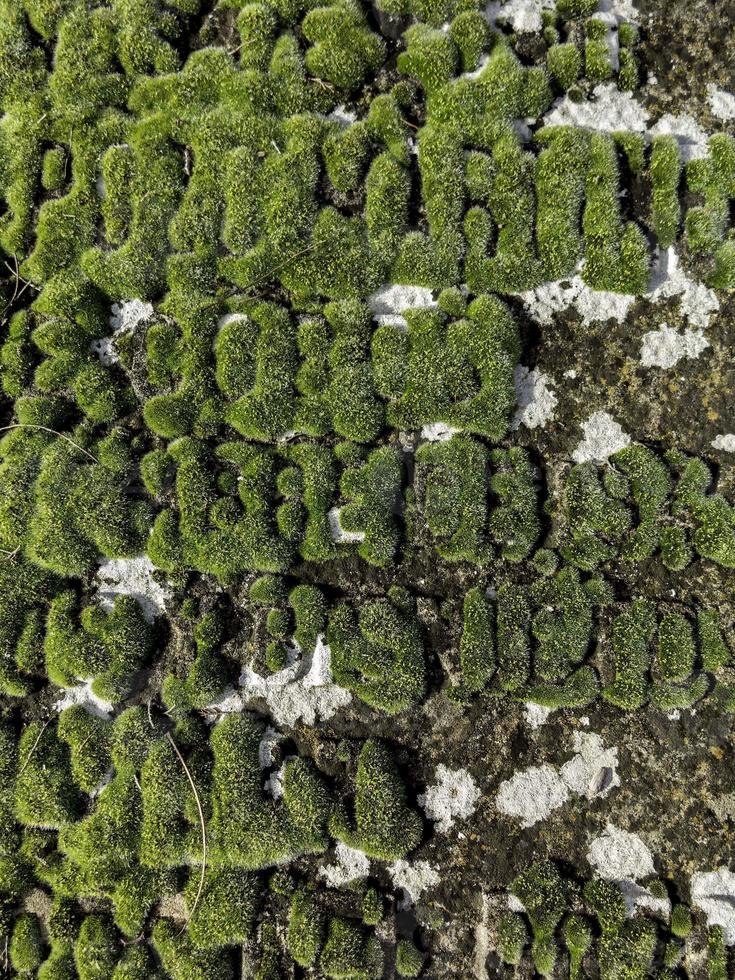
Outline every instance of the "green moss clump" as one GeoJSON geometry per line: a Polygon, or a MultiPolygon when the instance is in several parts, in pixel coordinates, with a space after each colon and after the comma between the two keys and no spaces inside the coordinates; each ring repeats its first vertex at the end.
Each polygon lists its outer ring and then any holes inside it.
{"type": "Polygon", "coordinates": [[[485,590],[480,587],[472,587],[465,595],[463,607],[463,626],[460,644],[460,660],[463,682],[470,691],[481,691],[494,674],[496,667],[493,607],[486,594],[485,590]]]}
{"type": "Polygon", "coordinates": [[[671,930],[674,935],[679,938],[684,939],[691,933],[693,926],[692,914],[690,908],[686,905],[679,903],[674,905],[671,915],[671,930]]]}
{"type": "Polygon", "coordinates": [[[529,678],[531,667],[531,655],[529,634],[531,614],[530,606],[524,589],[504,584],[498,591],[496,620],[497,626],[497,657],[498,661],[497,682],[500,689],[504,691],[517,691],[529,678]]]}
{"type": "Polygon", "coordinates": [[[410,939],[400,938],[396,946],[396,970],[399,976],[404,977],[418,977],[422,971],[424,958],[421,952],[410,939]]]}
{"type": "Polygon", "coordinates": [[[405,785],[387,747],[376,740],[367,740],[359,755],[356,783],[355,814],[355,829],[351,829],[343,812],[336,811],[330,826],[331,832],[350,846],[361,850],[370,856],[387,860],[396,860],[404,857],[420,843],[423,827],[421,817],[408,803],[405,785]]]}
{"type": "Polygon", "coordinates": [[[674,137],[663,135],[654,138],[651,151],[650,169],[652,186],[652,200],[651,223],[661,248],[669,248],[674,242],[678,234],[681,217],[681,210],[679,200],[679,186],[681,175],[681,165],[678,144],[674,137]]]}
{"type": "Polygon", "coordinates": [[[524,949],[528,940],[527,928],[523,919],[520,915],[513,913],[506,913],[500,919],[498,925],[498,952],[503,962],[510,965],[518,965],[521,961],[524,949]]]}
{"type": "Polygon", "coordinates": [[[305,54],[305,66],[312,75],[324,79],[346,93],[352,92],[362,84],[368,74],[377,70],[383,62],[385,54],[385,42],[368,28],[362,9],[359,4],[345,0],[335,4],[310,10],[302,22],[301,28],[306,38],[314,44],[305,54]]]}
{"type": "Polygon", "coordinates": [[[230,716],[214,729],[210,740],[214,758],[212,777],[212,849],[219,859],[233,866],[253,870],[265,868],[302,854],[319,853],[326,849],[327,841],[325,831],[331,805],[327,788],[320,776],[303,759],[295,759],[285,765],[283,775],[283,799],[277,803],[262,790],[259,760],[259,746],[264,727],[249,717],[230,716]]]}
{"type": "Polygon", "coordinates": [[[79,813],[80,797],[74,785],[68,746],[61,742],[57,734],[57,726],[34,721],[24,729],[18,748],[18,757],[21,763],[15,786],[15,811],[17,819],[26,826],[57,829],[75,820],[79,813]]]}
{"type": "Polygon", "coordinates": [[[588,169],[585,182],[586,198],[583,220],[585,254],[584,281],[594,289],[630,293],[639,295],[647,291],[649,280],[649,261],[648,248],[641,229],[633,222],[622,224],[618,194],[619,182],[619,171],[614,142],[610,136],[593,133],[590,138],[588,169]]]}
{"type": "Polygon", "coordinates": [[[74,948],[74,960],[79,980],[93,980],[102,976],[112,976],[118,954],[118,941],[113,925],[106,916],[91,913],[82,922],[74,948]]]}
{"type": "Polygon", "coordinates": [[[382,952],[376,937],[358,923],[340,916],[330,918],[327,938],[319,960],[320,967],[327,978],[350,978],[350,980],[370,980],[382,976],[382,952]]]}
{"type": "Polygon", "coordinates": [[[345,603],[338,604],[330,614],[327,638],[332,654],[332,668],[335,682],[353,691],[363,701],[390,714],[404,710],[417,703],[424,694],[426,682],[424,646],[415,614],[399,608],[390,601],[374,601],[364,604],[356,618],[353,608],[345,603]]]}
{"type": "Polygon", "coordinates": [[[342,530],[363,535],[357,549],[361,557],[372,565],[383,566],[391,564],[397,552],[400,536],[395,514],[399,501],[402,482],[403,468],[400,449],[386,446],[374,449],[362,466],[349,468],[344,471],[341,481],[342,494],[349,500],[339,511],[339,524],[342,530]]]}
{"type": "Polygon", "coordinates": [[[174,980],[211,980],[215,977],[219,980],[230,980],[234,975],[231,958],[226,950],[200,949],[193,944],[187,935],[181,933],[180,927],[169,919],[159,919],[154,928],[152,937],[154,946],[168,975],[174,980]]]}
{"type": "Polygon", "coordinates": [[[16,918],[14,923],[9,948],[10,963],[15,971],[21,974],[28,974],[35,970],[40,964],[43,957],[43,941],[39,921],[36,915],[28,913],[23,913],[16,918]]]}
{"type": "Polygon", "coordinates": [[[79,705],[73,705],[63,711],[60,716],[58,724],[58,736],[69,744],[71,751],[71,767],[77,785],[86,793],[91,793],[105,776],[110,764],[109,742],[110,738],[110,724],[90,714],[79,705]]]}
{"type": "Polygon", "coordinates": [[[541,527],[538,515],[538,493],[535,470],[526,451],[517,447],[506,450],[492,450],[491,459],[496,468],[490,483],[491,489],[501,504],[493,510],[490,517],[490,531],[494,539],[500,544],[502,556],[509,561],[518,562],[527,557],[540,533],[541,527]]]}
{"type": "Polygon", "coordinates": [[[295,962],[305,968],[314,964],[324,944],[326,932],[326,915],[320,908],[314,897],[304,890],[298,890],[294,894],[291,902],[288,931],[288,949],[295,962]]]}
{"type": "Polygon", "coordinates": [[[555,82],[566,92],[578,79],[582,70],[582,56],[578,48],[575,44],[567,42],[554,44],[548,49],[546,57],[548,70],[555,82]]]}
{"type": "Polygon", "coordinates": [[[570,980],[577,980],[581,974],[583,958],[593,942],[592,932],[589,922],[583,917],[576,914],[569,915],[563,925],[563,936],[570,956],[569,972],[570,980]]]}
{"type": "Polygon", "coordinates": [[[535,863],[514,880],[512,887],[513,894],[521,901],[532,927],[532,941],[531,952],[536,970],[544,977],[552,974],[556,957],[556,948],[553,938],[554,933],[569,905],[564,882],[554,864],[548,861],[535,863]]]}
{"type": "Polygon", "coordinates": [[[626,710],[631,710],[639,707],[645,702],[649,685],[647,677],[651,662],[650,644],[655,630],[655,617],[649,602],[642,599],[635,599],[628,611],[624,612],[615,619],[612,630],[612,645],[615,658],[615,680],[602,691],[603,698],[626,710]]]}
{"type": "MultiPolygon", "coordinates": [[[[245,943],[253,935],[259,906],[260,891],[258,876],[237,868],[215,868],[207,871],[202,892],[188,925],[189,935],[193,944],[200,948],[208,949],[245,943]]],[[[190,876],[185,894],[190,909],[199,888],[199,875],[197,871],[190,876]]]]}

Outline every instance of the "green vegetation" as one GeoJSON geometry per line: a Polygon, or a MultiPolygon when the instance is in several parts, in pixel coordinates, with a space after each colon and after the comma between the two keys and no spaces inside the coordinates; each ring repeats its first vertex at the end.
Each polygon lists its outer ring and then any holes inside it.
{"type": "Polygon", "coordinates": [[[344,811],[338,808],[332,818],[331,831],[350,846],[360,849],[370,856],[387,860],[403,858],[420,843],[422,832],[422,821],[418,813],[409,806],[405,786],[387,747],[376,740],[367,740],[362,748],[358,761],[354,810],[354,830],[350,825],[344,811]]]}

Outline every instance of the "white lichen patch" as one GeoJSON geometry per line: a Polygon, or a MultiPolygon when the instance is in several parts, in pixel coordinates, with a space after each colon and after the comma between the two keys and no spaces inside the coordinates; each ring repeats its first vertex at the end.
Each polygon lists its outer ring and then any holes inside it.
{"type": "Polygon", "coordinates": [[[112,703],[106,701],[94,694],[91,688],[95,678],[80,679],[80,685],[64,689],[64,695],[55,705],[57,711],[61,712],[67,708],[78,704],[91,714],[103,719],[110,719],[114,708],[112,703]]]}
{"type": "Polygon", "coordinates": [[[407,326],[405,318],[401,315],[408,309],[436,307],[437,302],[433,297],[432,290],[426,287],[406,285],[394,285],[386,284],[367,297],[367,302],[374,315],[375,320],[381,325],[392,324],[403,328],[407,326]]]}
{"type": "Polygon", "coordinates": [[[649,889],[628,878],[618,882],[624,898],[627,912],[629,917],[634,915],[637,909],[642,908],[667,919],[671,911],[671,903],[668,897],[654,895],[649,889]]]}
{"type": "Polygon", "coordinates": [[[524,704],[523,709],[525,722],[532,730],[536,730],[545,724],[552,713],[553,709],[530,702],[524,704]]]}
{"type": "Polygon", "coordinates": [[[597,734],[574,733],[574,757],[559,768],[546,764],[515,773],[511,778],[500,784],[496,800],[499,811],[518,820],[522,827],[529,827],[547,818],[575,795],[591,801],[605,796],[615,787],[620,785],[617,769],[618,759],[616,747],[606,748],[597,734]]]}
{"type": "Polygon", "coordinates": [[[557,403],[557,398],[554,390],[550,386],[551,378],[536,368],[532,370],[525,366],[518,364],[514,372],[514,384],[518,408],[511,423],[511,430],[517,430],[522,424],[531,429],[542,427],[554,418],[554,414],[557,403]]]}
{"type": "Polygon", "coordinates": [[[421,438],[426,441],[433,442],[449,441],[454,435],[459,433],[461,430],[443,422],[432,422],[421,427],[420,434],[421,438]]]}
{"type": "Polygon", "coordinates": [[[655,870],[652,854],[647,846],[637,834],[628,832],[608,823],[604,833],[591,841],[587,856],[587,860],[601,878],[612,881],[621,882],[625,880],[636,881],[654,874],[655,870]]]}
{"type": "Polygon", "coordinates": [[[715,292],[703,284],[694,282],[680,266],[679,257],[673,247],[657,254],[653,267],[649,292],[645,294],[646,299],[654,303],[673,297],[680,297],[680,312],[694,327],[705,328],[709,325],[711,316],[719,309],[720,304],[715,292]]]}
{"type": "Polygon", "coordinates": [[[486,18],[491,25],[497,24],[508,24],[516,33],[537,33],[543,28],[542,11],[555,9],[555,0],[505,0],[505,2],[490,2],[486,8],[486,18]]]}
{"type": "Polygon", "coordinates": [[[723,121],[728,121],[735,120],[735,95],[724,90],[712,83],[707,85],[707,99],[711,110],[714,116],[723,121]]]}
{"type": "Polygon", "coordinates": [[[618,760],[618,751],[616,747],[606,748],[600,736],[594,733],[578,733],[574,734],[574,743],[575,756],[561,767],[560,775],[572,794],[586,797],[589,800],[605,796],[615,787],[620,786],[620,779],[617,772],[618,760]]]}
{"type": "Polygon", "coordinates": [[[545,283],[534,289],[519,294],[531,317],[541,325],[550,325],[553,321],[555,314],[574,308],[581,317],[584,325],[611,320],[623,322],[636,299],[632,295],[593,290],[583,280],[580,275],[576,274],[566,279],[545,283]]]}
{"type": "Polygon", "coordinates": [[[581,426],[584,437],[573,452],[572,457],[576,463],[591,461],[600,463],[606,462],[611,455],[629,445],[631,441],[630,437],[609,413],[603,411],[599,411],[592,414],[581,426]]]}
{"type": "Polygon", "coordinates": [[[435,773],[436,784],[432,786],[427,786],[426,792],[418,796],[417,801],[429,819],[435,822],[436,830],[446,833],[453,827],[456,819],[467,819],[474,812],[476,804],[481,794],[471,775],[466,769],[451,770],[439,763],[435,773]]]}
{"type": "Polygon", "coordinates": [[[342,528],[339,517],[340,509],[335,506],[328,511],[328,518],[332,539],[337,543],[351,543],[362,542],[365,537],[365,532],[357,531],[348,531],[342,528]]]}
{"type": "Polygon", "coordinates": [[[165,603],[168,593],[153,577],[155,567],[146,554],[132,558],[107,559],[101,562],[97,571],[95,579],[100,605],[107,612],[111,611],[116,595],[129,595],[134,597],[140,605],[144,616],[148,622],[153,622],[156,616],[165,612],[165,603]]]}
{"type": "Polygon", "coordinates": [[[698,872],[692,875],[690,885],[692,903],[702,910],[707,916],[707,926],[721,926],[726,945],[735,945],[735,874],[723,865],[718,870],[709,872],[698,872]]]}
{"type": "Polygon", "coordinates": [[[333,683],[331,668],[331,651],[320,634],[312,654],[297,658],[282,670],[268,676],[263,676],[246,667],[240,678],[240,695],[244,705],[258,699],[265,700],[275,723],[291,727],[300,720],[311,726],[317,721],[329,719],[341,708],[350,703],[352,696],[349,691],[333,683]]]}
{"type": "Polygon", "coordinates": [[[441,879],[436,870],[426,861],[420,860],[410,863],[404,859],[400,859],[389,866],[388,870],[395,888],[402,890],[403,896],[397,903],[399,909],[405,909],[412,905],[415,905],[426,891],[438,885],[441,879]]]}
{"type": "Polygon", "coordinates": [[[588,101],[575,102],[568,94],[556,100],[553,107],[544,117],[544,124],[550,126],[569,126],[610,133],[623,130],[645,133],[649,119],[649,113],[633,96],[631,92],[620,91],[614,82],[598,84],[593,91],[593,98],[588,101]]]}
{"type": "Polygon", "coordinates": [[[335,863],[319,868],[319,875],[326,880],[327,885],[334,888],[340,888],[352,882],[366,878],[370,872],[370,861],[366,854],[360,850],[351,848],[339,841],[335,849],[335,863]]]}
{"type": "Polygon", "coordinates": [[[598,9],[601,12],[613,14],[619,23],[624,22],[637,23],[639,18],[639,14],[632,0],[599,0],[598,9]]]}
{"type": "Polygon", "coordinates": [[[657,367],[665,369],[671,368],[684,358],[697,359],[710,345],[702,330],[687,328],[681,332],[663,323],[659,329],[645,333],[642,338],[640,362],[643,367],[657,367]]]}
{"type": "Polygon", "coordinates": [[[266,727],[260,742],[258,755],[259,759],[259,764],[262,769],[266,769],[273,765],[274,760],[273,755],[275,747],[283,737],[281,732],[269,725],[266,727]]]}
{"type": "Polygon", "coordinates": [[[243,709],[243,701],[241,696],[237,690],[231,686],[228,686],[217,699],[205,706],[202,710],[205,714],[205,720],[211,724],[216,722],[226,715],[241,712],[243,709]]]}
{"type": "Polygon", "coordinates": [[[155,314],[152,304],[136,299],[132,299],[128,301],[112,304],[109,322],[112,331],[110,335],[92,341],[90,345],[91,350],[97,354],[102,364],[108,366],[117,362],[118,357],[115,345],[115,337],[123,333],[131,332],[139,323],[149,319],[155,314]]]}
{"type": "Polygon", "coordinates": [[[357,118],[354,113],[347,110],[343,104],[337,106],[331,111],[327,117],[329,119],[337,122],[343,126],[348,126],[356,122],[357,118]]]}
{"type": "Polygon", "coordinates": [[[682,160],[685,163],[695,159],[700,159],[707,156],[709,142],[707,134],[695,118],[688,114],[675,115],[667,113],[660,118],[649,130],[650,136],[671,135],[677,140],[682,160]]]}
{"type": "Polygon", "coordinates": [[[556,769],[546,764],[516,773],[509,779],[500,784],[496,800],[497,807],[500,812],[519,821],[521,826],[526,828],[546,819],[569,799],[569,790],[556,769]]]}
{"type": "Polygon", "coordinates": [[[735,452],[735,434],[730,433],[726,434],[719,434],[712,440],[711,444],[714,449],[729,452],[735,452]]]}

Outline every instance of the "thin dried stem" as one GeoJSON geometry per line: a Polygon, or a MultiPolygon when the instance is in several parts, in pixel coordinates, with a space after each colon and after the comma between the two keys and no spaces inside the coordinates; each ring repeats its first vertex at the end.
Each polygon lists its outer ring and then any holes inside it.
{"type": "MultiPolygon", "coordinates": [[[[202,861],[200,879],[196,895],[189,914],[189,922],[193,916],[203,891],[206,870],[207,856],[207,841],[205,821],[201,800],[191,773],[175,741],[168,731],[166,736],[171,744],[184,770],[194,795],[197,806],[201,826],[202,844],[202,861]]],[[[179,934],[180,936],[186,929],[188,924],[184,924],[179,934]]]]}
{"type": "Polygon", "coordinates": [[[27,767],[46,729],[52,721],[53,716],[49,716],[49,717],[44,724],[41,729],[23,764],[15,779],[19,779],[27,767]]]}
{"type": "Polygon", "coordinates": [[[98,463],[99,461],[95,456],[81,446],[76,443],[69,437],[62,433],[40,424],[22,423],[15,423],[0,427],[0,432],[22,428],[30,428],[44,431],[62,438],[75,448],[90,458],[93,462],[98,463]]]}

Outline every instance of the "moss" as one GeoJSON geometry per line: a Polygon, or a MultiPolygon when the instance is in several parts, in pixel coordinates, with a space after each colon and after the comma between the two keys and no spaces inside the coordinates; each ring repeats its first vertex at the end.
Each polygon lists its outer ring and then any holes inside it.
{"type": "Polygon", "coordinates": [[[152,937],[154,946],[168,975],[174,980],[230,980],[234,976],[231,959],[225,950],[202,950],[195,947],[187,936],[181,933],[180,928],[170,920],[160,918],[154,927],[152,937]]]}
{"type": "Polygon", "coordinates": [[[399,976],[406,977],[418,977],[422,971],[424,958],[420,951],[410,939],[400,938],[396,946],[396,970],[399,976]]]}
{"type": "Polygon", "coordinates": [[[584,899],[587,906],[593,911],[599,922],[603,934],[616,934],[624,922],[626,915],[625,901],[620,889],[616,884],[603,880],[591,880],[584,885],[584,899]]]}
{"type": "MultiPolygon", "coordinates": [[[[189,935],[194,946],[206,949],[242,944],[249,940],[254,932],[260,897],[259,880],[257,876],[237,868],[219,868],[208,870],[205,876],[204,887],[188,925],[189,935]]],[[[199,875],[196,871],[190,877],[185,893],[187,906],[191,909],[199,888],[199,875]]]]}
{"type": "Polygon", "coordinates": [[[685,617],[675,612],[666,612],[659,623],[658,632],[658,644],[657,667],[665,679],[674,680],[682,679],[690,674],[694,666],[696,653],[693,628],[685,617]]]}
{"type": "Polygon", "coordinates": [[[487,493],[488,489],[487,452],[482,444],[466,436],[455,436],[448,441],[422,444],[416,454],[419,487],[424,486],[423,511],[427,526],[434,536],[436,549],[443,558],[454,561],[465,560],[481,564],[487,561],[492,553],[487,537],[487,493]]]}
{"type": "Polygon", "coordinates": [[[560,681],[584,660],[592,640],[594,608],[605,606],[611,602],[612,592],[602,578],[592,578],[582,584],[578,570],[566,567],[551,578],[538,580],[531,588],[531,594],[538,609],[532,620],[532,633],[537,642],[534,654],[534,670],[545,681],[560,681]]]}
{"type": "Polygon", "coordinates": [[[693,925],[692,914],[688,906],[680,903],[673,905],[671,916],[671,930],[674,935],[679,938],[684,939],[691,933],[693,925]]]}
{"type": "Polygon", "coordinates": [[[583,222],[586,262],[582,277],[593,289],[642,294],[649,287],[649,262],[648,249],[641,230],[634,222],[622,223],[618,196],[619,172],[614,143],[610,137],[602,134],[591,134],[589,164],[585,183],[586,199],[583,222]]]}
{"type": "Polygon", "coordinates": [[[376,888],[370,887],[366,891],[361,904],[362,920],[367,925],[376,926],[383,920],[384,912],[384,904],[382,896],[376,888]]]}
{"type": "Polygon", "coordinates": [[[568,901],[563,880],[554,864],[548,861],[542,861],[534,864],[515,879],[512,886],[513,893],[522,903],[532,927],[532,945],[531,950],[536,970],[544,976],[552,974],[556,955],[556,948],[553,942],[553,934],[568,906],[568,901]]]}
{"type": "Polygon", "coordinates": [[[328,978],[349,978],[349,980],[368,980],[382,976],[382,952],[375,936],[353,921],[339,916],[335,916],[330,919],[327,938],[319,960],[321,970],[328,978]]]}
{"type": "Polygon", "coordinates": [[[267,867],[303,854],[320,853],[328,846],[324,828],[331,808],[328,791],[322,779],[303,759],[295,759],[285,765],[283,773],[283,800],[277,803],[262,790],[259,760],[259,746],[264,727],[249,717],[228,716],[213,732],[210,740],[214,758],[212,781],[212,828],[214,853],[231,865],[253,870],[267,867]]]}
{"type": "Polygon", "coordinates": [[[312,75],[326,80],[344,92],[352,92],[362,84],[368,74],[375,71],[381,65],[385,55],[385,42],[368,28],[361,6],[348,0],[343,0],[330,6],[316,8],[308,12],[301,25],[304,36],[314,45],[306,51],[305,66],[312,75]]]}
{"type": "Polygon", "coordinates": [[[515,447],[508,450],[493,450],[490,457],[496,469],[491,479],[490,488],[500,502],[500,506],[493,509],[490,518],[490,531],[493,537],[501,546],[502,556],[507,560],[518,562],[527,557],[540,533],[541,527],[537,514],[538,506],[538,493],[534,468],[525,450],[515,447]]]}
{"type": "Polygon", "coordinates": [[[582,70],[582,56],[578,48],[575,44],[569,42],[553,44],[548,50],[546,56],[548,70],[555,82],[566,92],[578,79],[582,70]]]}
{"type": "Polygon", "coordinates": [[[162,896],[173,894],[175,890],[175,877],[170,871],[144,868],[136,864],[119,879],[112,893],[113,917],[116,927],[131,939],[137,937],[145,927],[147,917],[154,905],[162,896]]]}
{"type": "Polygon", "coordinates": [[[160,723],[155,720],[149,720],[148,714],[142,706],[134,706],[125,710],[115,718],[112,727],[110,750],[113,763],[117,769],[130,766],[138,772],[142,768],[151,747],[162,733],[160,723]]]}
{"type": "Polygon", "coordinates": [[[162,740],[152,746],[142,767],[140,780],[143,809],[143,818],[140,835],[139,857],[141,865],[153,868],[175,867],[186,862],[190,853],[196,851],[199,832],[193,826],[196,808],[191,789],[178,759],[169,743],[162,740]]]}
{"type": "Polygon", "coordinates": [[[112,980],[147,980],[151,979],[158,980],[160,974],[154,964],[152,954],[146,946],[136,946],[127,949],[118,961],[112,974],[112,980]]]}
{"type": "Polygon", "coordinates": [[[613,67],[607,40],[608,26],[604,21],[593,17],[587,20],[585,24],[585,76],[592,82],[600,83],[607,80],[613,74],[613,67]]]}
{"type": "Polygon", "coordinates": [[[313,896],[301,889],[294,893],[291,902],[288,931],[288,949],[296,963],[304,967],[313,966],[324,944],[326,932],[326,915],[319,907],[313,896]]]}
{"type": "Polygon", "coordinates": [[[399,545],[400,535],[395,513],[400,495],[403,471],[400,449],[386,446],[375,449],[371,452],[363,466],[344,470],[341,482],[342,495],[349,500],[339,511],[339,523],[344,532],[360,532],[364,536],[357,549],[361,557],[373,565],[386,566],[393,562],[399,545]]]}
{"type": "Polygon", "coordinates": [[[638,920],[627,924],[620,932],[603,935],[598,946],[598,957],[600,965],[600,975],[605,978],[624,975],[643,978],[650,974],[656,943],[656,926],[652,921],[638,920]]]}
{"type": "Polygon", "coordinates": [[[336,812],[330,827],[332,833],[350,846],[361,850],[369,856],[389,860],[396,860],[404,857],[420,843],[423,824],[418,812],[409,805],[405,785],[387,746],[376,740],[369,739],[365,742],[359,754],[356,781],[354,830],[349,826],[344,813],[336,812]]]}
{"type": "Polygon", "coordinates": [[[504,584],[498,591],[497,612],[496,616],[497,628],[497,657],[498,661],[497,682],[502,691],[516,691],[528,678],[531,666],[531,660],[529,632],[531,611],[524,590],[504,584]]]}
{"type": "Polygon", "coordinates": [[[463,682],[470,691],[480,691],[488,682],[496,670],[493,608],[484,590],[480,587],[473,587],[466,592],[463,605],[463,626],[460,644],[460,660],[463,682]]]}
{"type": "Polygon", "coordinates": [[[595,10],[597,3],[593,0],[558,0],[557,5],[557,9],[563,18],[567,19],[587,17],[595,10]]]}
{"type": "Polygon", "coordinates": [[[514,913],[507,913],[500,918],[498,925],[498,950],[500,957],[505,964],[518,965],[521,961],[522,955],[528,939],[526,926],[522,917],[514,913]]]}
{"type": "Polygon", "coordinates": [[[332,654],[332,668],[335,682],[353,691],[363,701],[390,714],[404,710],[417,703],[425,691],[426,677],[424,646],[415,615],[400,609],[389,601],[373,601],[363,605],[357,618],[351,607],[345,603],[337,605],[330,614],[327,638],[332,654]]]}
{"type": "Polygon", "coordinates": [[[609,493],[596,467],[590,463],[583,463],[573,467],[564,487],[563,499],[565,534],[560,550],[563,558],[584,570],[592,570],[600,563],[616,555],[632,524],[632,517],[629,509],[624,502],[609,493]]]}
{"type": "Polygon", "coordinates": [[[707,967],[709,980],[726,980],[728,971],[727,962],[727,952],[725,944],[723,931],[721,926],[713,926],[708,929],[707,936],[707,967]]]}
{"type": "Polygon", "coordinates": [[[678,234],[680,219],[679,188],[681,169],[678,145],[674,137],[668,136],[658,136],[653,139],[651,154],[652,207],[651,222],[661,247],[666,248],[672,245],[678,234]]]}
{"type": "Polygon", "coordinates": [[[107,916],[92,914],[85,917],[81,925],[78,938],[74,946],[74,959],[79,980],[94,980],[101,977],[111,977],[113,972],[118,953],[116,933],[107,916]]]}
{"type": "Polygon", "coordinates": [[[646,700],[648,685],[647,676],[651,661],[650,645],[655,629],[655,618],[649,602],[642,599],[635,599],[628,611],[622,613],[614,620],[612,628],[612,646],[615,658],[615,678],[603,691],[603,697],[612,703],[626,710],[630,710],[640,707],[646,700]]]}
{"type": "Polygon", "coordinates": [[[60,741],[57,735],[56,726],[34,722],[26,727],[21,737],[18,749],[18,758],[22,760],[15,786],[15,812],[17,818],[23,825],[57,829],[74,820],[78,816],[80,800],[73,781],[68,747],[60,741]]]}
{"type": "Polygon", "coordinates": [[[59,837],[59,848],[77,867],[73,870],[81,876],[81,893],[98,894],[112,889],[137,857],[140,835],[141,811],[140,793],[137,788],[134,773],[130,770],[121,770],[115,774],[110,782],[101,792],[91,813],[74,825],[64,827],[59,837]]]}
{"type": "Polygon", "coordinates": [[[39,921],[36,915],[28,913],[23,913],[17,917],[14,923],[9,948],[10,963],[15,971],[22,974],[29,973],[35,970],[40,964],[43,957],[43,941],[39,921]]]}
{"type": "Polygon", "coordinates": [[[563,934],[565,943],[569,951],[569,972],[570,980],[577,980],[581,974],[583,959],[592,942],[592,933],[589,922],[582,916],[573,914],[566,919],[563,926],[563,934]]]}
{"type": "Polygon", "coordinates": [[[61,713],[58,724],[58,736],[69,744],[71,751],[71,766],[75,781],[85,793],[91,793],[98,785],[109,768],[110,760],[109,744],[110,728],[109,724],[90,714],[78,704],[66,709],[61,713]]]}
{"type": "Polygon", "coordinates": [[[294,613],[296,623],[293,635],[295,641],[302,650],[312,650],[316,645],[318,635],[324,632],[326,628],[327,610],[327,602],[323,593],[317,587],[308,585],[298,585],[290,592],[288,599],[294,613]]]}

